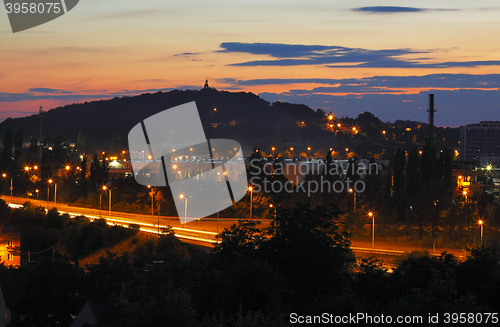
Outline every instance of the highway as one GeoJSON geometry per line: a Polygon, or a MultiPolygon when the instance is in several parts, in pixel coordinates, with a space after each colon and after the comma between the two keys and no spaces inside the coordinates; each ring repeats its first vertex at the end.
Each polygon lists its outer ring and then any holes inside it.
{"type": "MultiPolygon", "coordinates": [[[[225,229],[241,220],[236,218],[222,218],[218,220],[213,218],[205,218],[183,224],[179,217],[159,216],[145,215],[112,211],[102,210],[73,206],[57,203],[38,200],[31,198],[12,197],[12,202],[10,196],[2,196],[0,197],[12,207],[21,207],[25,202],[29,202],[34,206],[39,206],[48,209],[56,208],[61,213],[66,213],[72,217],[80,216],[84,216],[92,220],[101,218],[105,218],[108,225],[118,225],[128,227],[132,224],[140,225],[140,231],[151,233],[158,233],[159,229],[169,227],[182,242],[205,247],[213,247],[217,242],[216,235],[221,233],[225,229]]],[[[259,219],[261,222],[261,227],[268,227],[271,220],[267,219],[259,219]]]]}
{"type": "MultiPolygon", "coordinates": [[[[21,207],[25,202],[29,202],[35,206],[40,206],[49,209],[55,208],[61,213],[67,213],[71,217],[84,216],[92,220],[101,218],[105,218],[108,225],[116,225],[128,227],[132,224],[140,225],[140,231],[157,234],[159,229],[169,227],[181,241],[194,247],[207,250],[213,247],[218,241],[216,237],[225,229],[243,219],[233,218],[222,218],[218,220],[213,218],[205,218],[183,224],[179,217],[157,216],[128,213],[113,211],[109,214],[108,210],[101,210],[74,206],[58,203],[44,201],[31,198],[12,197],[12,202],[10,196],[2,196],[0,197],[12,207],[21,207]]],[[[352,251],[361,256],[370,255],[386,259],[404,254],[406,251],[391,249],[386,249],[351,246],[352,251]]],[[[258,219],[261,223],[259,227],[269,227],[271,220],[267,219],[258,219]]]]}

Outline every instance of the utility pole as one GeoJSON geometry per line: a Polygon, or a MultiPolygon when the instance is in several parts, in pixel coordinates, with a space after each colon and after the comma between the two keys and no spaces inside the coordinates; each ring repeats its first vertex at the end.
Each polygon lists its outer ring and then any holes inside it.
{"type": "Polygon", "coordinates": [[[39,142],[40,148],[39,157],[40,155],[40,162],[42,158],[42,122],[44,111],[42,106],[40,106],[39,110],[40,128],[40,138],[39,142]]]}

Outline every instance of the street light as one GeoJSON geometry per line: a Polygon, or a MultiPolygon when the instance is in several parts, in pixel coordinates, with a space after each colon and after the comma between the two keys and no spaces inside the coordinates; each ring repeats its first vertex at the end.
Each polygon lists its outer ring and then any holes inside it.
{"type": "Polygon", "coordinates": [[[252,215],[253,199],[253,187],[251,186],[249,186],[248,189],[250,192],[250,219],[252,219],[252,215]]]}
{"type": "Polygon", "coordinates": [[[53,183],[55,184],[55,194],[54,203],[57,203],[57,183],[55,182],[51,179],[49,179],[48,182],[49,183],[48,190],[48,197],[47,201],[49,201],[49,192],[50,184],[53,183]]]}
{"type": "Polygon", "coordinates": [[[375,236],[374,227],[374,216],[373,212],[370,211],[368,214],[368,216],[372,218],[372,246],[373,250],[375,248],[374,245],[374,234],[375,236]]]}
{"type": "Polygon", "coordinates": [[[467,202],[467,197],[468,193],[467,190],[463,190],[462,194],[463,194],[465,198],[465,202],[467,202]]]}
{"type": "Polygon", "coordinates": [[[100,197],[100,201],[99,212],[99,216],[101,219],[101,213],[102,201],[102,197],[103,193],[101,192],[100,197]]]}
{"type": "Polygon", "coordinates": [[[349,193],[353,193],[353,212],[356,212],[356,203],[357,197],[356,192],[352,189],[354,188],[350,188],[349,191],[349,193]]]}
{"type": "Polygon", "coordinates": [[[184,224],[188,223],[187,222],[187,201],[188,201],[186,196],[183,195],[185,194],[180,194],[179,197],[180,199],[184,199],[185,201],[185,217],[184,217],[185,219],[184,224]]]}
{"type": "MultiPolygon", "coordinates": [[[[12,196],[13,190],[13,177],[11,177],[10,180],[11,184],[10,182],[10,185],[11,201],[10,201],[12,204],[12,200],[13,194],[12,196]]],[[[3,178],[6,178],[7,176],[6,172],[5,174],[4,172],[2,175],[3,178]]]]}
{"type": "Polygon", "coordinates": [[[102,186],[104,187],[102,188],[104,191],[108,190],[109,192],[109,211],[108,216],[111,217],[111,211],[112,195],[112,190],[106,186],[102,186]]]}
{"type": "Polygon", "coordinates": [[[484,224],[483,220],[479,220],[478,223],[480,226],[480,239],[482,245],[483,243],[483,224],[484,224]]]}
{"type": "Polygon", "coordinates": [[[152,217],[154,214],[153,203],[154,199],[153,201],[154,197],[153,190],[151,186],[152,185],[147,185],[147,188],[150,189],[151,203],[151,213],[152,217]]]}
{"type": "Polygon", "coordinates": [[[269,207],[273,209],[274,209],[274,218],[276,218],[276,207],[272,204],[270,204],[269,207]]]}

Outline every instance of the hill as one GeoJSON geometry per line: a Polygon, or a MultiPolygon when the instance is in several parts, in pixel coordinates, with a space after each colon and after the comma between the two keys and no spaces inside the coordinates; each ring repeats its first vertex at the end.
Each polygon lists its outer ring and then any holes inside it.
{"type": "MultiPolygon", "coordinates": [[[[343,149],[347,146],[354,147],[361,147],[359,155],[388,152],[404,143],[416,144],[422,143],[425,137],[426,124],[415,122],[399,122],[395,124],[384,123],[370,113],[364,113],[355,118],[333,119],[334,125],[330,125],[326,113],[320,109],[316,111],[304,105],[276,102],[272,104],[251,93],[219,91],[212,88],[207,89],[148,93],[137,96],[117,98],[69,105],[49,110],[43,116],[43,135],[52,137],[61,135],[71,142],[81,141],[86,137],[87,151],[94,151],[126,148],[128,131],[140,121],[166,109],[192,101],[196,102],[207,138],[228,138],[238,141],[247,153],[256,145],[265,149],[275,146],[280,152],[293,146],[297,148],[297,155],[305,150],[309,146],[313,147],[313,151],[323,148],[343,149]],[[356,127],[355,134],[350,130],[352,125],[356,127]],[[387,134],[381,134],[387,128],[387,134]]],[[[25,142],[39,135],[39,115],[33,115],[28,117],[8,119],[0,123],[0,137],[9,128],[15,132],[22,128],[25,142]]],[[[458,140],[458,129],[443,136],[446,146],[455,147],[458,140]]],[[[437,128],[435,133],[439,136],[445,130],[437,128]]]]}

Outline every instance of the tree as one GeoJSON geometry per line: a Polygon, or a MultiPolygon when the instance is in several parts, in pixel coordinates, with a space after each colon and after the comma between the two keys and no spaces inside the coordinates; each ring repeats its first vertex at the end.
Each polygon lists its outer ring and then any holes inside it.
{"type": "Polygon", "coordinates": [[[408,164],[406,170],[406,174],[407,194],[410,199],[414,198],[418,194],[420,186],[419,165],[419,151],[417,147],[414,147],[411,151],[408,157],[408,164]]]}
{"type": "Polygon", "coordinates": [[[44,261],[41,265],[26,272],[27,278],[27,282],[24,295],[20,301],[16,303],[13,309],[13,326],[69,326],[81,308],[82,302],[79,293],[81,293],[81,282],[83,278],[83,272],[67,262],[55,261],[44,261]]]}
{"type": "Polygon", "coordinates": [[[106,184],[108,176],[108,162],[103,158],[102,163],[98,158],[97,154],[94,154],[92,163],[90,169],[90,186],[92,191],[94,191],[106,184]]]}
{"type": "Polygon", "coordinates": [[[347,285],[349,268],[354,258],[349,248],[350,242],[347,233],[340,231],[337,221],[340,212],[336,206],[328,207],[323,206],[313,207],[307,203],[297,203],[293,209],[281,209],[277,211],[276,223],[269,230],[270,238],[260,245],[261,255],[269,262],[278,266],[281,273],[287,281],[288,287],[294,290],[298,301],[302,303],[307,302],[312,297],[325,293],[338,291],[347,285]]]}
{"type": "Polygon", "coordinates": [[[19,160],[19,158],[22,154],[23,142],[24,141],[23,136],[23,131],[21,127],[15,134],[14,139],[15,157],[16,160],[19,160]]]}
{"type": "Polygon", "coordinates": [[[3,154],[3,161],[4,165],[6,165],[11,162],[10,161],[12,156],[12,151],[14,144],[14,136],[12,130],[9,128],[5,130],[4,135],[4,140],[3,145],[4,143],[3,154]]]}

